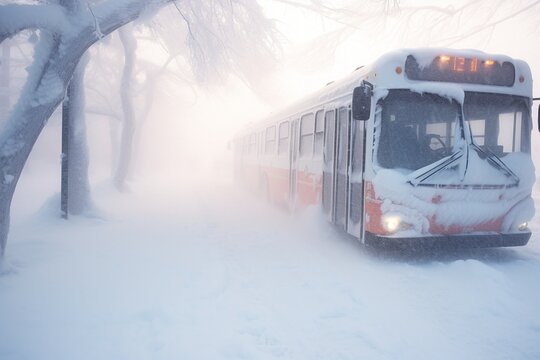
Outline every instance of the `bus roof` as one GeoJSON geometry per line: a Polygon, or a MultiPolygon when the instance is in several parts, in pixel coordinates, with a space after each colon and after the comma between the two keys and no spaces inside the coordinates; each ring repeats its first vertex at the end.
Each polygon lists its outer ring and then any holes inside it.
{"type": "Polygon", "coordinates": [[[505,55],[491,54],[476,50],[462,50],[442,48],[420,48],[418,49],[404,49],[393,51],[382,56],[374,62],[373,67],[376,87],[389,89],[396,88],[409,88],[418,84],[440,84],[440,86],[459,88],[463,91],[469,91],[511,94],[532,97],[532,78],[529,66],[524,61],[511,58],[505,55]],[[420,72],[428,72],[427,76],[416,78],[409,72],[408,58],[413,58],[420,72]],[[503,85],[497,85],[499,78],[507,77],[511,75],[511,79],[503,85]],[[507,65],[512,70],[507,72],[503,65],[507,65]],[[395,70],[399,67],[401,72],[395,70]],[[482,65],[486,68],[491,69],[482,69],[482,65]]]}
{"type": "Polygon", "coordinates": [[[510,94],[528,97],[532,97],[532,78],[530,69],[526,62],[503,55],[491,54],[476,50],[462,50],[442,48],[418,48],[416,49],[400,49],[384,54],[371,64],[360,67],[347,76],[328,84],[319,90],[276,113],[270,114],[264,121],[249,125],[242,133],[245,133],[265,124],[297,117],[302,113],[322,106],[337,107],[350,103],[350,96],[355,88],[364,80],[373,84],[376,98],[385,94],[388,89],[411,89],[423,92],[429,92],[440,93],[444,96],[450,96],[460,100],[459,95],[467,91],[510,94]],[[479,64],[501,64],[508,63],[513,65],[514,70],[512,86],[502,86],[473,82],[458,82],[439,80],[423,80],[411,79],[406,70],[407,61],[412,55],[419,69],[427,68],[435,62],[448,59],[449,63],[453,61],[454,71],[460,72],[467,66],[470,70],[479,64]]]}

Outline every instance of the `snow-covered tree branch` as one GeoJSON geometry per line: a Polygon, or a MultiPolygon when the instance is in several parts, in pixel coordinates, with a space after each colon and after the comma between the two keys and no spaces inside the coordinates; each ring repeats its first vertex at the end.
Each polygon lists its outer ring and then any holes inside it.
{"type": "Polygon", "coordinates": [[[20,4],[9,4],[7,5],[0,5],[0,42],[24,30],[31,29],[36,29],[45,30],[54,33],[60,33],[70,24],[67,20],[67,15],[65,10],[62,6],[53,4],[22,5],[20,4]]]}
{"type": "MultiPolygon", "coordinates": [[[[143,15],[148,15],[172,1],[168,0],[106,0],[95,3],[92,7],[85,1],[60,0],[56,2],[28,5],[12,4],[0,6],[0,42],[26,29],[38,29],[39,39],[35,49],[34,60],[28,71],[29,75],[20,97],[11,112],[0,135],[0,253],[4,253],[10,220],[10,205],[18,179],[35,142],[48,119],[64,98],[69,83],[80,58],[90,46],[117,29],[143,15]]],[[[228,71],[236,71],[249,79],[255,74],[255,66],[244,57],[246,47],[252,49],[250,56],[257,53],[272,54],[272,25],[264,16],[255,0],[212,0],[203,2],[186,0],[175,3],[190,31],[190,36],[186,39],[190,53],[189,59],[194,71],[200,79],[206,80],[214,78],[228,71]]]]}

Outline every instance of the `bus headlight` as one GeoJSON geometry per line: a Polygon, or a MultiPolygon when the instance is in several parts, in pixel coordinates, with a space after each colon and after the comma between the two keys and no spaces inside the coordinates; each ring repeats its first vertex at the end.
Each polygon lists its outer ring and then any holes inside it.
{"type": "Polygon", "coordinates": [[[526,222],[524,222],[518,225],[518,230],[520,231],[524,231],[528,230],[528,223],[526,222]]]}
{"type": "Polygon", "coordinates": [[[392,234],[399,230],[405,230],[410,228],[411,226],[408,224],[403,222],[400,216],[398,215],[383,215],[382,219],[382,223],[384,230],[388,231],[388,233],[392,234]]]}

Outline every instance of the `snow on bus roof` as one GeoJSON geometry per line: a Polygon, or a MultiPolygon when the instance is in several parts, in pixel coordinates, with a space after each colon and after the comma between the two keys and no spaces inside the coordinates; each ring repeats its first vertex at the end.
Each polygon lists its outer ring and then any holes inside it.
{"type": "MultiPolygon", "coordinates": [[[[324,103],[331,106],[338,107],[346,104],[347,100],[346,96],[350,95],[355,87],[360,85],[361,81],[365,80],[379,85],[383,85],[381,90],[404,87],[416,92],[431,92],[462,102],[464,97],[464,92],[469,86],[476,87],[481,86],[487,90],[495,92],[508,92],[510,88],[506,87],[474,84],[455,84],[447,82],[443,83],[434,81],[422,82],[411,82],[403,76],[396,78],[395,71],[386,71],[398,66],[403,67],[408,56],[412,54],[421,68],[430,65],[435,58],[442,55],[455,56],[470,58],[489,59],[500,62],[512,62],[516,68],[516,72],[528,79],[531,78],[530,68],[524,61],[512,58],[506,55],[498,54],[490,54],[479,50],[469,49],[433,48],[404,48],[391,51],[380,56],[371,64],[358,67],[348,75],[340,79],[328,83],[317,91],[285,107],[274,113],[269,114],[264,120],[251,123],[242,129],[241,133],[244,134],[264,125],[281,119],[285,120],[299,117],[300,113],[314,109],[324,103]]],[[[527,94],[532,86],[531,81],[522,89],[513,89],[521,95],[527,94]]],[[[376,93],[385,95],[385,91],[376,91],[376,93]]]]}
{"type": "Polygon", "coordinates": [[[412,84],[409,89],[414,92],[422,94],[425,93],[429,93],[436,94],[451,100],[453,99],[460,103],[464,102],[465,93],[462,87],[457,84],[448,83],[432,82],[424,82],[426,83],[412,84]]]}
{"type": "Polygon", "coordinates": [[[268,123],[272,123],[281,119],[285,120],[298,117],[300,113],[318,106],[322,103],[330,103],[338,107],[346,102],[343,98],[348,95],[352,94],[353,89],[360,84],[360,83],[372,69],[371,65],[357,67],[351,74],[345,77],[328,83],[317,91],[306,96],[270,114],[260,121],[252,122],[245,126],[241,131],[241,135],[246,134],[256,128],[268,123]]]}

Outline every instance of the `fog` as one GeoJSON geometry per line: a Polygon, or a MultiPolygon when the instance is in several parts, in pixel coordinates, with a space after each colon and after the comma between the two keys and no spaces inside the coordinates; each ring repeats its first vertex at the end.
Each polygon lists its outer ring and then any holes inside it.
{"type": "MultiPolygon", "coordinates": [[[[527,61],[534,75],[540,72],[540,55],[534,45],[539,32],[540,23],[534,15],[538,12],[536,7],[491,26],[487,26],[498,17],[504,20],[515,9],[525,7],[525,2],[497,4],[498,11],[490,10],[491,19],[470,16],[487,13],[488,4],[476,6],[471,14],[463,12],[464,19],[445,21],[433,29],[421,9],[411,15],[406,8],[426,6],[421,2],[404,2],[399,5],[405,10],[381,11],[382,4],[376,3],[355,9],[378,14],[351,30],[340,22],[331,20],[313,11],[279,2],[264,1],[264,10],[269,18],[273,19],[279,32],[280,47],[262,68],[262,72],[247,80],[231,73],[210,81],[199,82],[189,71],[182,57],[168,66],[166,74],[158,78],[149,115],[137,122],[135,156],[130,182],[158,177],[180,179],[200,176],[211,177],[215,167],[230,169],[232,154],[229,143],[237,132],[249,123],[253,123],[319,89],[327,83],[347,75],[357,67],[372,62],[384,53],[398,48],[431,47],[442,47],[450,45],[454,48],[477,49],[490,53],[507,55],[527,61]]],[[[39,176],[42,182],[35,196],[51,196],[59,191],[60,115],[58,111],[50,121],[32,153],[14,201],[15,220],[19,202],[23,202],[35,181],[24,179],[39,176]],[[45,195],[43,183],[48,184],[49,195],[45,195]]],[[[87,120],[90,151],[90,178],[94,185],[109,179],[115,164],[115,155],[111,141],[111,128],[118,133],[121,127],[118,120],[87,113],[87,120]]],[[[93,90],[101,88],[102,95],[119,100],[119,96],[114,89],[118,87],[123,62],[118,40],[100,47],[99,61],[109,67],[103,75],[92,59],[88,71],[91,75],[87,81],[93,90]]],[[[169,55],[162,45],[151,39],[145,31],[139,29],[137,55],[142,70],[151,67],[147,74],[162,67],[169,55]]],[[[175,29],[166,41],[171,42],[171,36],[182,36],[182,26],[173,10],[165,8],[155,21],[167,21],[166,29],[175,29]]],[[[92,90],[87,90],[91,109],[99,108],[100,101],[92,90]]],[[[142,92],[135,99],[140,117],[146,93],[142,92]]],[[[540,84],[533,82],[534,94],[540,94],[540,84]]],[[[454,1],[440,7],[459,8],[454,1]]],[[[533,120],[537,110],[536,104],[533,108],[533,120]]],[[[533,135],[533,143],[537,144],[537,136],[533,135]]],[[[32,201],[37,208],[40,201],[32,201]]],[[[122,111],[117,103],[117,113],[122,111]]]]}
{"type": "MultiPolygon", "coordinates": [[[[49,120],[34,147],[21,175],[12,204],[11,229],[5,257],[0,264],[0,359],[9,359],[336,359],[457,359],[532,359],[540,357],[540,285],[540,222],[537,215],[529,225],[534,234],[526,247],[508,249],[460,250],[438,253],[382,253],[364,248],[356,241],[327,224],[319,207],[293,215],[234,184],[232,141],[237,132],[396,48],[443,47],[480,50],[527,61],[535,81],[540,73],[540,1],[480,2],[447,19],[427,1],[340,2],[313,10],[317,2],[259,1],[277,29],[273,56],[262,57],[246,48],[238,66],[201,77],[190,65],[183,40],[189,30],[172,5],[135,24],[137,43],[135,100],[136,125],[132,164],[124,191],[117,191],[112,178],[117,162],[121,123],[114,114],[121,114],[119,89],[123,62],[122,47],[115,34],[92,47],[86,74],[87,109],[86,116],[92,208],[82,215],[60,220],[61,114],[59,108],[49,120]],[[179,54],[165,68],[171,52],[179,54]],[[151,96],[152,102],[145,117],[145,107],[151,96]],[[152,89],[145,80],[156,80],[152,89]]],[[[537,168],[540,163],[537,118],[537,102],[533,106],[532,154],[537,168]]],[[[437,5],[450,12],[471,2],[443,1],[437,5]]],[[[13,86],[12,106],[22,83],[20,78],[13,86]]],[[[538,182],[532,192],[538,209],[540,202],[538,182]]],[[[533,81],[533,96],[540,97],[540,82],[533,81]]]]}

